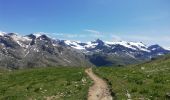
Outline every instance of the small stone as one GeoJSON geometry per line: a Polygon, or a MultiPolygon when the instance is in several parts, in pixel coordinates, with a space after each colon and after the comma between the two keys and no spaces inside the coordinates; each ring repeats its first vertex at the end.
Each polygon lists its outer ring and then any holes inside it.
{"type": "Polygon", "coordinates": [[[144,70],[145,68],[146,67],[141,67],[141,70],[144,70]]]}
{"type": "Polygon", "coordinates": [[[166,93],[166,98],[170,99],[170,93],[166,93]]]}

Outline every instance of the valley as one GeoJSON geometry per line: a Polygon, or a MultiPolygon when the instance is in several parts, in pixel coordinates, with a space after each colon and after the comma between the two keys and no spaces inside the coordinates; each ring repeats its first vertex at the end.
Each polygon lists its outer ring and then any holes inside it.
{"type": "Polygon", "coordinates": [[[170,88],[170,59],[169,50],[165,49],[158,45],[147,46],[140,42],[127,42],[123,41],[117,42],[111,42],[103,41],[99,39],[87,43],[65,40],[55,40],[45,35],[29,34],[31,35],[21,36],[14,33],[5,33],[0,35],[0,96],[0,100],[33,100],[37,99],[42,100],[110,100],[114,99],[121,100],[123,99],[136,100],[140,99],[145,100],[158,100],[169,99],[170,88]]]}
{"type": "Polygon", "coordinates": [[[0,0],[0,100],[170,100],[170,0],[0,0]]]}
{"type": "Polygon", "coordinates": [[[130,65],[123,67],[118,66],[102,67],[87,68],[73,67],[56,67],[38,68],[18,70],[11,71],[9,70],[0,70],[0,99],[3,100],[24,100],[22,99],[28,100],[32,99],[51,100],[113,100],[109,96],[111,95],[114,100],[120,100],[124,99],[139,100],[139,99],[146,100],[150,99],[151,100],[165,100],[170,98],[170,55],[166,55],[141,64],[130,65]]]}

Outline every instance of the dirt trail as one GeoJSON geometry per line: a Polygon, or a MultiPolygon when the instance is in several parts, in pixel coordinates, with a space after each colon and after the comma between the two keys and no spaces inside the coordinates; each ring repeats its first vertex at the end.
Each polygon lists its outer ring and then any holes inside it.
{"type": "Polygon", "coordinates": [[[93,87],[92,85],[89,89],[88,97],[88,100],[113,100],[113,99],[110,92],[109,93],[109,89],[107,83],[102,79],[93,73],[92,68],[89,68],[85,70],[85,71],[94,82],[93,87]]]}

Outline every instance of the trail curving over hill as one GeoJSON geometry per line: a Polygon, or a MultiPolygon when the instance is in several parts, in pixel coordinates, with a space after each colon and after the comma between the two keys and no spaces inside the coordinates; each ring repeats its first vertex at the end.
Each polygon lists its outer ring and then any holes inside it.
{"type": "Polygon", "coordinates": [[[88,74],[87,75],[94,81],[93,87],[92,85],[89,89],[88,96],[88,100],[113,100],[113,99],[109,90],[107,83],[102,79],[93,73],[92,68],[89,68],[84,71],[88,74]]]}

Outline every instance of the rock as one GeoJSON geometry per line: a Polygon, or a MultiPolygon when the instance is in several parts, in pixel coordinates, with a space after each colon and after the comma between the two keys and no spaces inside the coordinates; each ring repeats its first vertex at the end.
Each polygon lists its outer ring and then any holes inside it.
{"type": "Polygon", "coordinates": [[[170,92],[169,92],[167,93],[166,94],[166,98],[170,99],[170,92]]]}

